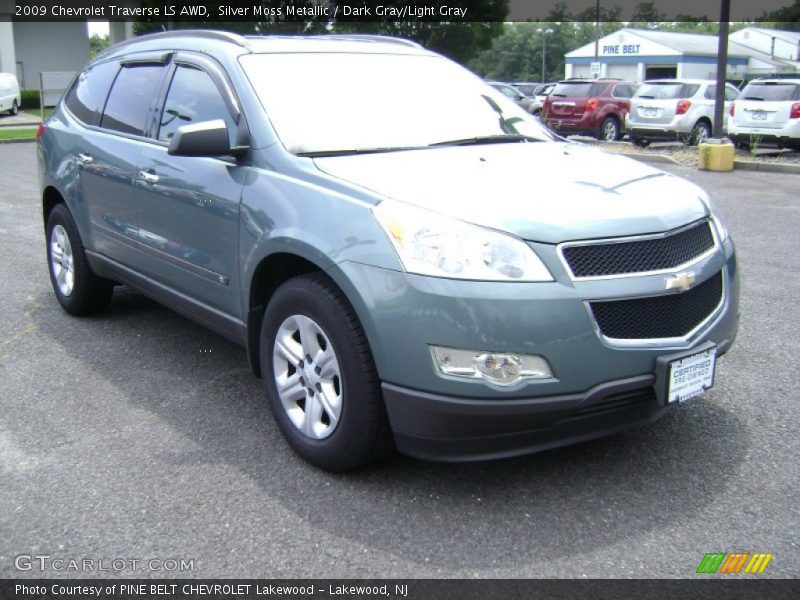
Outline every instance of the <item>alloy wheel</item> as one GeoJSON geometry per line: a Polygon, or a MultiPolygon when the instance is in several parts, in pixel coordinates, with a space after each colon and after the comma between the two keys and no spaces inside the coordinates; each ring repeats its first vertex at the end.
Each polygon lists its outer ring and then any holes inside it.
{"type": "Polygon", "coordinates": [[[73,251],[66,231],[62,225],[58,224],[53,227],[50,237],[50,258],[51,266],[60,292],[64,297],[68,297],[73,293],[75,271],[73,251]]]}
{"type": "Polygon", "coordinates": [[[340,420],[342,408],[342,386],[340,366],[333,347],[327,335],[317,322],[305,315],[292,315],[285,319],[277,331],[273,349],[273,369],[276,388],[283,408],[294,426],[306,437],[317,440],[325,439],[332,434],[340,420]]]}

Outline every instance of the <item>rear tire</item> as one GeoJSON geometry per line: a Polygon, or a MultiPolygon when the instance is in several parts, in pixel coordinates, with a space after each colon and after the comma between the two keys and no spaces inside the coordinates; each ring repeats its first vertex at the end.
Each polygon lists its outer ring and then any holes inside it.
{"type": "Polygon", "coordinates": [[[622,132],[618,121],[613,117],[608,116],[604,119],[600,127],[598,139],[607,142],[620,140],[622,136],[622,132]]]}
{"type": "Polygon", "coordinates": [[[650,140],[637,137],[629,135],[629,139],[633,145],[642,148],[647,148],[650,144],[650,140]]]}
{"type": "Polygon", "coordinates": [[[349,302],[332,281],[323,273],[310,273],[293,278],[281,285],[271,298],[265,312],[260,339],[260,364],[269,403],[278,426],[289,444],[298,455],[319,468],[337,473],[363,467],[383,459],[394,447],[377,373],[364,332],[349,302]]]}
{"type": "Polygon", "coordinates": [[[18,104],[16,100],[14,100],[12,104],[12,106],[9,112],[12,116],[16,116],[18,114],[19,110],[18,104]]]}
{"type": "Polygon", "coordinates": [[[711,127],[706,121],[698,121],[693,128],[690,135],[687,140],[687,144],[691,146],[695,146],[706,141],[711,135],[711,127]]]}
{"type": "Polygon", "coordinates": [[[79,232],[70,211],[65,204],[61,203],[55,206],[48,217],[46,231],[48,265],[52,286],[57,299],[62,308],[71,315],[82,316],[100,313],[109,306],[113,295],[113,282],[98,276],[91,270],[79,232]]]}

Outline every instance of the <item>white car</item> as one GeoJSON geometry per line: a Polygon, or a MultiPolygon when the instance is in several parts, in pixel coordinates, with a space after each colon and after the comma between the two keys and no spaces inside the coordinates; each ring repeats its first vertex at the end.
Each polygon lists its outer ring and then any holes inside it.
{"type": "MultiPolygon", "coordinates": [[[[671,79],[645,81],[631,100],[631,108],[626,118],[626,128],[630,141],[636,145],[645,146],[655,140],[680,140],[690,145],[698,144],[711,136],[714,113],[716,82],[711,80],[671,79]]],[[[724,119],[732,102],[739,94],[738,88],[726,83],[724,119]]]]}
{"type": "Polygon", "coordinates": [[[0,112],[8,111],[10,114],[15,115],[18,113],[21,102],[21,96],[19,84],[15,75],[8,73],[0,73],[0,112]]]}
{"type": "Polygon", "coordinates": [[[796,79],[763,79],[751,81],[745,88],[730,109],[729,126],[729,135],[737,145],[752,147],[764,143],[800,150],[800,78],[796,79]]]}

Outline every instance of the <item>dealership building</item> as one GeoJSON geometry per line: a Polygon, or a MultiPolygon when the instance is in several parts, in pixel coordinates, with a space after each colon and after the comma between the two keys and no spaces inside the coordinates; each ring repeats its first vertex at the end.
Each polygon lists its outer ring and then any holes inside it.
{"type": "MultiPolygon", "coordinates": [[[[597,61],[594,42],[566,54],[565,78],[586,77],[606,77],[639,81],[656,78],[686,78],[715,79],[718,41],[717,36],[624,28],[599,39],[597,61]]],[[[728,79],[748,79],[763,75],[800,73],[798,51],[800,47],[800,33],[749,27],[729,35],[727,73],[728,79]]]]}

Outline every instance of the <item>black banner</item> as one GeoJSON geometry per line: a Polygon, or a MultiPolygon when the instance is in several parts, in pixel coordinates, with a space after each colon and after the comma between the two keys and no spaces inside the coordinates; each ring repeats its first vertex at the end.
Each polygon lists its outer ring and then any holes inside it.
{"type": "Polygon", "coordinates": [[[797,580],[774,580],[750,578],[720,578],[704,580],[306,580],[135,580],[131,579],[17,580],[0,580],[0,598],[11,600],[131,600],[139,598],[145,600],[265,600],[269,598],[348,599],[386,598],[411,600],[433,598],[440,600],[452,598],[463,600],[511,600],[519,598],[568,598],[615,599],[633,597],[638,598],[747,599],[758,598],[779,600],[800,597],[800,586],[797,580]]]}
{"type": "MultiPolygon", "coordinates": [[[[375,22],[399,21],[476,22],[495,22],[537,20],[546,21],[626,21],[647,22],[670,21],[719,21],[720,0],[601,0],[598,6],[593,0],[269,0],[239,0],[184,2],[141,0],[62,2],[58,0],[0,0],[0,20],[91,20],[114,21],[167,20],[187,22],[281,21],[285,22],[313,20],[375,22]]],[[[796,23],[800,17],[800,3],[796,0],[762,0],[758,2],[731,2],[731,21],[748,21],[762,19],[796,23]]]]}

